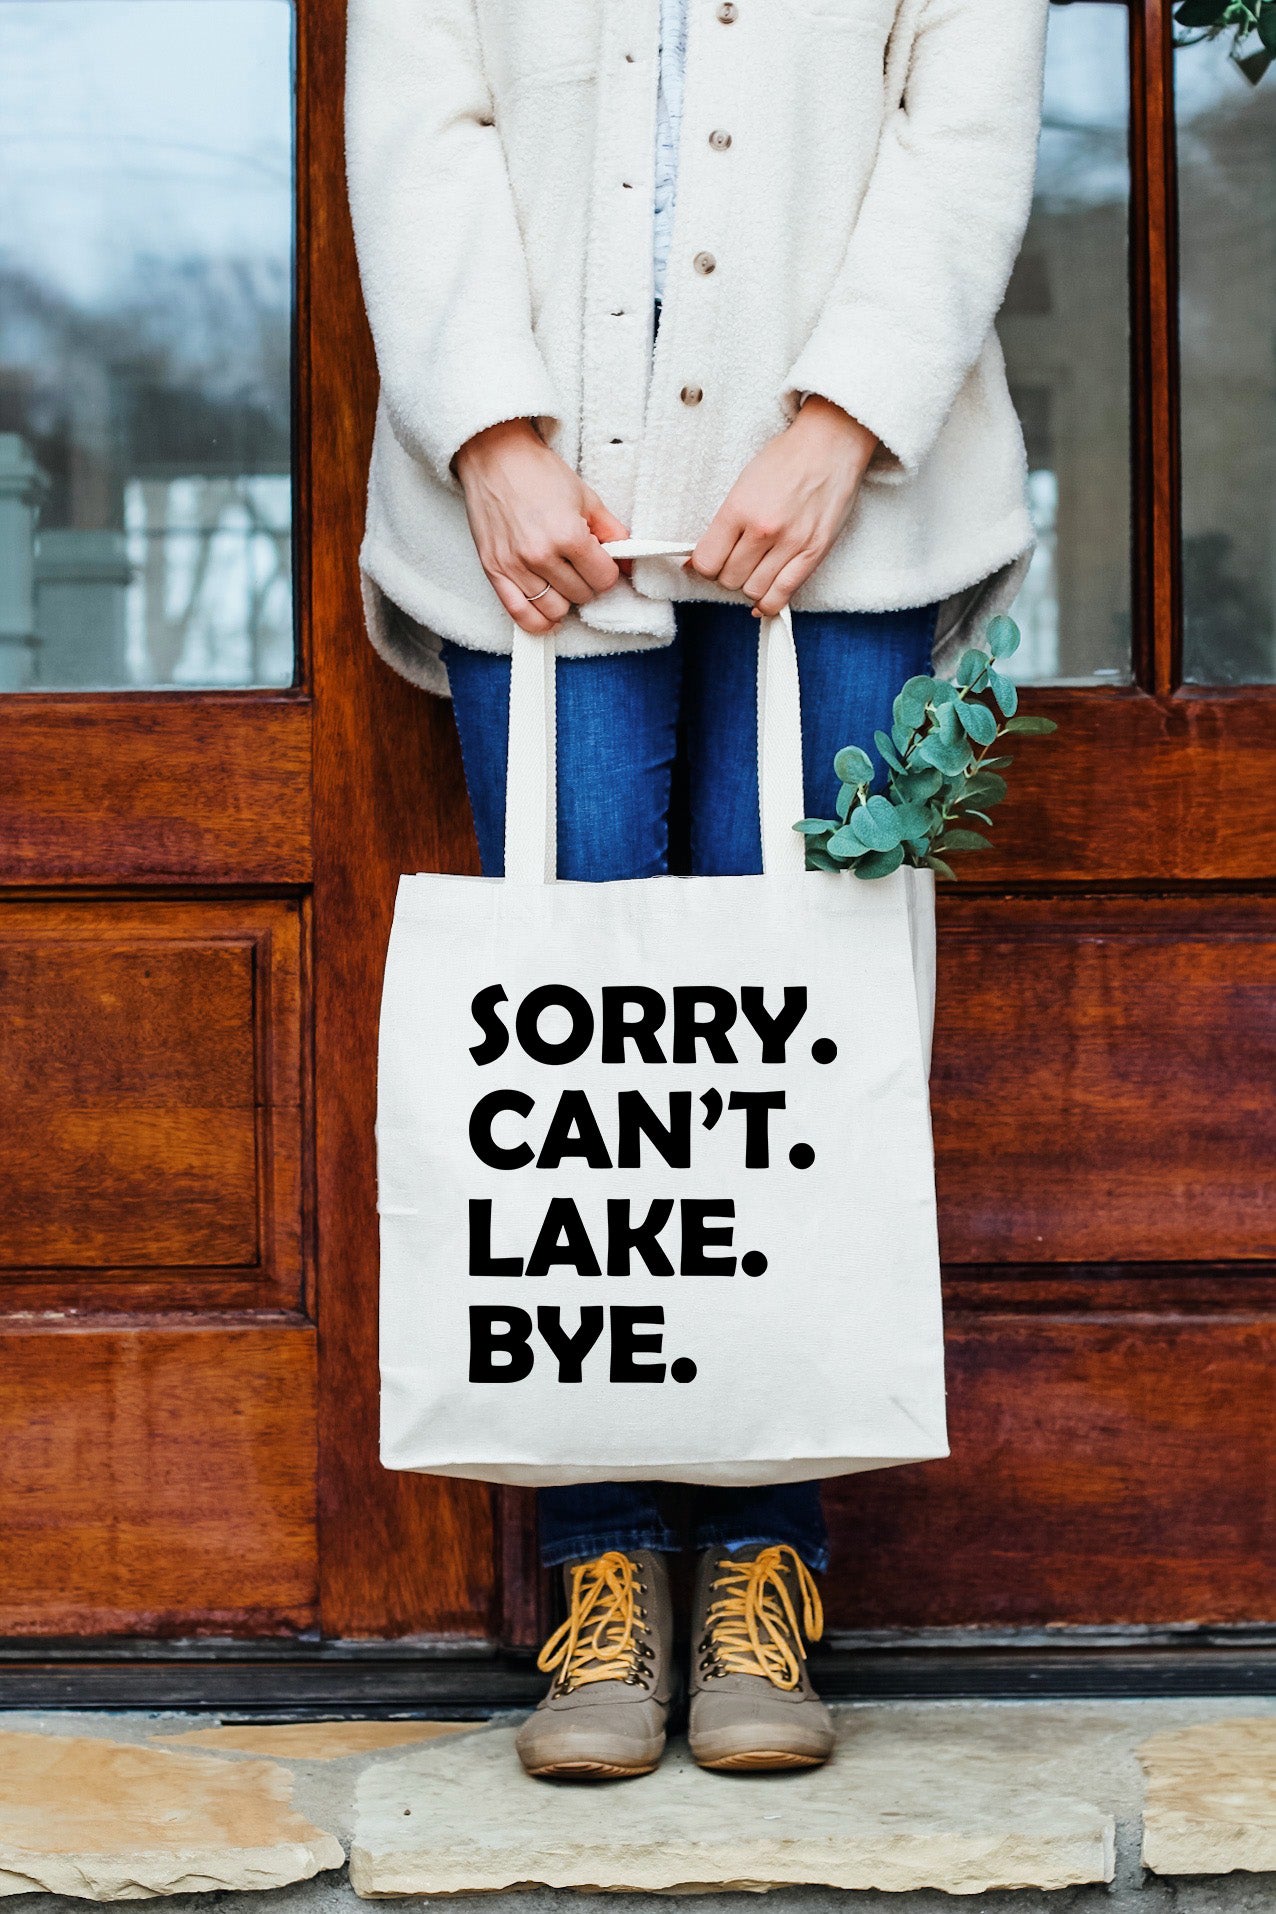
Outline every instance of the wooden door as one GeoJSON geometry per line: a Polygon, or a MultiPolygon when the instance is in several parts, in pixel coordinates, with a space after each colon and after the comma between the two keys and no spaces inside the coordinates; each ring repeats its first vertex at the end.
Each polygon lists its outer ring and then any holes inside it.
{"type": "MultiPolygon", "coordinates": [[[[0,1634],[27,1636],[413,1637],[418,1648],[534,1638],[539,1594],[528,1498],[380,1471],[375,1460],[374,1043],[381,957],[399,870],[475,868],[450,715],[381,667],[364,641],[355,570],[375,381],[344,205],[340,120],[343,28],[337,10],[304,0],[294,26],[296,262],[289,435],[287,349],[257,345],[253,381],[182,383],[138,302],[114,312],[94,365],[61,382],[82,410],[61,426],[47,376],[0,338],[0,564],[45,610],[29,633],[0,600],[0,662],[90,658],[108,689],[10,689],[0,695],[0,962],[5,1078],[0,1159],[0,1634]],[[173,687],[174,658],[199,672],[138,544],[152,515],[183,512],[173,566],[190,591],[190,503],[213,511],[227,481],[259,537],[291,471],[292,608],[238,685],[173,687]],[[129,468],[100,454],[123,391],[139,419],[129,468]],[[142,645],[167,658],[166,689],[122,688],[142,645]],[[10,535],[39,499],[39,547],[10,535]]],[[[1043,189],[1001,331],[1027,430],[1045,556],[1022,608],[1031,705],[1059,719],[1059,737],[1023,748],[990,857],[944,899],[936,1119],[950,1358],[953,1459],[834,1485],[828,1496],[839,1555],[827,1591],[835,1640],[949,1632],[1272,1622],[1273,1280],[1269,1097],[1276,936],[1270,512],[1276,425],[1271,388],[1272,98],[1229,93],[1231,73],[1180,71],[1178,142],[1168,10],[1157,0],[1078,0],[1054,11],[1043,189]]],[[[142,290],[182,339],[222,339],[241,302],[264,333],[262,260],[237,256],[212,216],[200,239],[217,268],[199,306],[198,246],[142,290]]],[[[147,18],[174,37],[170,89],[196,70],[217,105],[219,0],[156,0],[147,18]]],[[[38,53],[57,93],[76,48],[31,51],[38,0],[0,0],[32,99],[38,53]]],[[[243,20],[284,0],[236,10],[235,68],[289,83],[278,40],[248,61],[243,20]]],[[[84,350],[80,310],[41,335],[47,356],[84,350]]],[[[244,176],[277,170],[256,121],[241,129],[244,176]]],[[[116,0],[75,0],[76,29],[116,0]]]]}
{"type": "Polygon", "coordinates": [[[376,1464],[373,1064],[379,972],[397,872],[472,855],[447,715],[375,663],[362,634],[355,566],[374,386],[344,209],[340,127],[343,27],[336,10],[315,5],[294,21],[284,0],[159,0],[144,11],[113,0],[0,0],[4,118],[18,134],[12,253],[0,289],[0,1218],[0,1634],[11,1638],[488,1635],[493,1588],[492,1515],[486,1492],[385,1475],[376,1464]]]}

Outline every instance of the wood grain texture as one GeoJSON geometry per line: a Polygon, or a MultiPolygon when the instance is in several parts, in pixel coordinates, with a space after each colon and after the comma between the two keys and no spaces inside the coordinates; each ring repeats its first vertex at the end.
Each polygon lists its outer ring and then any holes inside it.
{"type": "Polygon", "coordinates": [[[948,1323],[950,1460],[842,1480],[825,1488],[836,1556],[825,1596],[832,1628],[1270,1621],[1276,1610],[1276,1320],[964,1316],[948,1323]]]}
{"type": "Polygon", "coordinates": [[[1272,1176],[1271,1094],[1276,1068],[1276,899],[1242,898],[947,899],[940,941],[941,977],[933,1089],[942,1250],[948,1263],[1211,1263],[1276,1256],[1276,1188],[1272,1176]]]}
{"type": "Polygon", "coordinates": [[[960,880],[985,886],[1123,885],[1134,889],[1167,883],[1248,882],[1276,880],[1276,806],[1270,800],[1276,781],[1276,687],[1213,692],[1194,686],[1161,698],[1127,687],[1025,689],[1022,709],[1054,718],[1061,728],[1053,738],[1011,740],[1015,762],[1008,774],[1010,796],[996,809],[992,852],[961,859],[960,880]]]}
{"type": "Polygon", "coordinates": [[[236,1634],[246,1636],[290,1633],[314,1625],[316,1603],[314,1499],[315,1337],[309,1325],[259,1322],[175,1326],[143,1321],[67,1328],[38,1322],[0,1325],[0,1423],[5,1433],[0,1479],[0,1634],[26,1636],[236,1634]]]}
{"type": "Polygon", "coordinates": [[[0,698],[0,883],[37,884],[207,882],[301,884],[310,878],[310,710],[298,695],[247,691],[238,693],[20,694],[0,698]]]}
{"type": "Polygon", "coordinates": [[[524,1651],[538,1648],[551,1630],[551,1571],[543,1570],[540,1564],[536,1490],[502,1485],[494,1490],[497,1539],[496,1576],[499,1604],[495,1620],[497,1641],[506,1649],[524,1651]]]}
{"type": "Polygon", "coordinates": [[[340,10],[305,0],[299,11],[300,148],[306,185],[299,250],[309,291],[301,347],[302,410],[310,421],[302,486],[307,521],[319,534],[308,539],[304,560],[314,701],[316,1121],[321,1375],[321,1543],[324,1632],[340,1636],[445,1632],[486,1636],[491,1627],[495,1568],[492,1498],[486,1487],[382,1471],[377,1460],[377,1231],[374,1147],[376,1033],[381,972],[398,877],[404,870],[474,870],[476,853],[449,707],[408,686],[377,659],[365,637],[356,572],[376,385],[345,204],[341,117],[344,45],[340,10]]]}
{"type": "Polygon", "coordinates": [[[138,1305],[162,1290],[172,1307],[213,1305],[302,1306],[302,1173],[300,916],[292,900],[86,900],[0,902],[0,1018],[5,1030],[0,1097],[0,1299],[7,1308],[138,1305]]]}

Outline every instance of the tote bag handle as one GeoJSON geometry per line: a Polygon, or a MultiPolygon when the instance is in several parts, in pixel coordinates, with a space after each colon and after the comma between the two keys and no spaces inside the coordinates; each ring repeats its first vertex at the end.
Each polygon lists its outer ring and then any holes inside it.
{"type": "MultiPolygon", "coordinates": [[[[556,647],[553,639],[531,636],[513,624],[505,841],[506,879],[537,885],[554,881],[556,874],[556,647]]],[[[791,614],[787,607],[777,617],[760,620],[757,681],[759,808],[764,874],[787,882],[805,874],[805,840],[792,826],[804,815],[798,670],[791,614]]],[[[604,548],[616,559],[689,556],[692,544],[632,539],[608,543],[604,548]]]]}

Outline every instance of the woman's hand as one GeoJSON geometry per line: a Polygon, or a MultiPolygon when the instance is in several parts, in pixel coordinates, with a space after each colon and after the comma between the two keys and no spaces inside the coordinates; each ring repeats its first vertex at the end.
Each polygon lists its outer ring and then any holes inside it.
{"type": "Polygon", "coordinates": [[[843,529],[867,467],[879,442],[873,433],[831,402],[812,394],[787,429],[771,440],[743,471],[687,562],[691,570],[755,601],[755,615],[775,616],[819,565],[843,529]]]}
{"type": "Polygon", "coordinates": [[[516,420],[492,426],[469,439],[455,456],[454,469],[463,490],[470,528],[483,569],[507,612],[525,631],[538,636],[550,633],[575,605],[583,605],[618,582],[620,567],[602,548],[602,541],[626,537],[626,529],[572,469],[544,443],[529,420],[516,420]]]}

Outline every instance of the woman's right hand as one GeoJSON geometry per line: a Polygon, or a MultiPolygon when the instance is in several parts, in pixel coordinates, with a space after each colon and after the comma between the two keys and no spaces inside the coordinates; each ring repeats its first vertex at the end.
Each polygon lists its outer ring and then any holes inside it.
{"type": "Polygon", "coordinates": [[[622,574],[616,562],[602,547],[602,541],[627,537],[627,531],[569,465],[547,446],[528,419],[494,425],[471,437],[454,457],[454,470],[463,490],[470,528],[484,571],[509,615],[528,633],[539,636],[549,634],[575,605],[582,605],[611,588],[622,574]]]}

